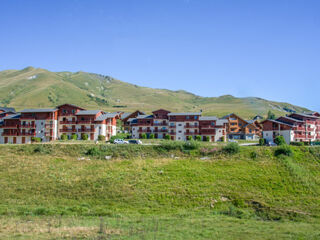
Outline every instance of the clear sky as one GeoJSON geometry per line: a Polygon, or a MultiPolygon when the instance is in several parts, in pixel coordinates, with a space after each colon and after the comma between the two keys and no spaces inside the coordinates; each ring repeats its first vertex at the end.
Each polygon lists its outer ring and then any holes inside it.
{"type": "Polygon", "coordinates": [[[0,7],[0,70],[11,69],[21,69],[27,66],[39,67],[54,71],[85,71],[109,75],[124,81],[144,86],[176,90],[183,89],[202,96],[216,96],[231,94],[238,97],[255,96],[278,101],[285,101],[320,111],[320,0],[157,0],[1,0],[0,7]]]}

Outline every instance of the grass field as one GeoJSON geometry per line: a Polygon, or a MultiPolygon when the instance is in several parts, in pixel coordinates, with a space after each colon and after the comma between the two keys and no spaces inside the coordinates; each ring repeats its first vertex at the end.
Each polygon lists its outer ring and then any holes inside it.
{"type": "Polygon", "coordinates": [[[224,151],[222,146],[197,145],[191,148],[180,143],[144,146],[126,146],[77,144],[33,145],[18,146],[12,145],[0,146],[0,239],[169,239],[320,239],[320,149],[316,147],[291,147],[294,155],[290,157],[273,155],[276,148],[258,147],[241,147],[239,153],[231,154],[224,151]],[[106,155],[113,156],[111,160],[104,160],[106,155]]]}

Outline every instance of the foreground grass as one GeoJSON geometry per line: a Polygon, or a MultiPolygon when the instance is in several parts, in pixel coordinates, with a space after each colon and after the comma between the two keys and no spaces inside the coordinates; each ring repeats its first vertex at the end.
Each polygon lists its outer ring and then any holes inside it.
{"type": "Polygon", "coordinates": [[[204,157],[202,150],[184,151],[173,149],[162,149],[158,146],[102,146],[99,150],[114,157],[107,161],[98,154],[87,155],[93,145],[55,145],[1,146],[0,167],[0,239],[13,237],[22,239],[47,238],[91,238],[106,237],[117,239],[266,239],[319,239],[320,193],[320,148],[293,147],[294,157],[275,157],[272,148],[258,147],[242,147],[240,153],[229,155],[215,149],[204,157]]]}

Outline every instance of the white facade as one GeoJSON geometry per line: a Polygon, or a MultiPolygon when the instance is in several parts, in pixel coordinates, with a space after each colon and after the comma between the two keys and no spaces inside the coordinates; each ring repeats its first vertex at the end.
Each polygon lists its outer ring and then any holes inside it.
{"type": "Polygon", "coordinates": [[[280,135],[283,136],[287,144],[290,144],[291,141],[294,141],[294,131],[290,130],[282,130],[278,131],[279,130],[275,131],[263,131],[263,138],[266,139],[267,142],[274,143],[274,135],[275,137],[280,135]]]}

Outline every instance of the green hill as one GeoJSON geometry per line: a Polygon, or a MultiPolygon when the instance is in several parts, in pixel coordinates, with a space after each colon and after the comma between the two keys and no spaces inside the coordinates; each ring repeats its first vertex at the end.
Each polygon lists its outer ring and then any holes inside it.
{"type": "Polygon", "coordinates": [[[131,111],[139,109],[149,112],[158,108],[164,108],[173,111],[198,111],[202,109],[205,115],[212,114],[220,116],[233,112],[235,112],[245,117],[252,117],[258,114],[265,116],[270,109],[277,115],[284,114],[291,110],[298,111],[305,111],[308,109],[285,103],[275,102],[253,97],[243,98],[238,98],[228,95],[217,97],[201,97],[185,91],[172,91],[164,89],[154,89],[126,83],[108,76],[83,72],[51,72],[47,70],[38,68],[28,67],[22,70],[8,70],[0,72],[0,105],[16,107],[19,110],[26,108],[34,108],[53,107],[65,103],[69,103],[79,105],[90,109],[97,108],[108,111],[131,111]]]}
{"type": "Polygon", "coordinates": [[[277,148],[259,147],[241,147],[240,152],[232,155],[220,150],[220,146],[204,145],[190,150],[190,145],[172,142],[155,146],[118,146],[103,144],[41,144],[18,146],[0,145],[0,239],[278,239],[320,239],[320,177],[319,173],[320,155],[320,147],[291,147],[293,153],[292,157],[274,156],[277,148]],[[105,160],[105,155],[112,155],[112,160],[105,160]]]}

